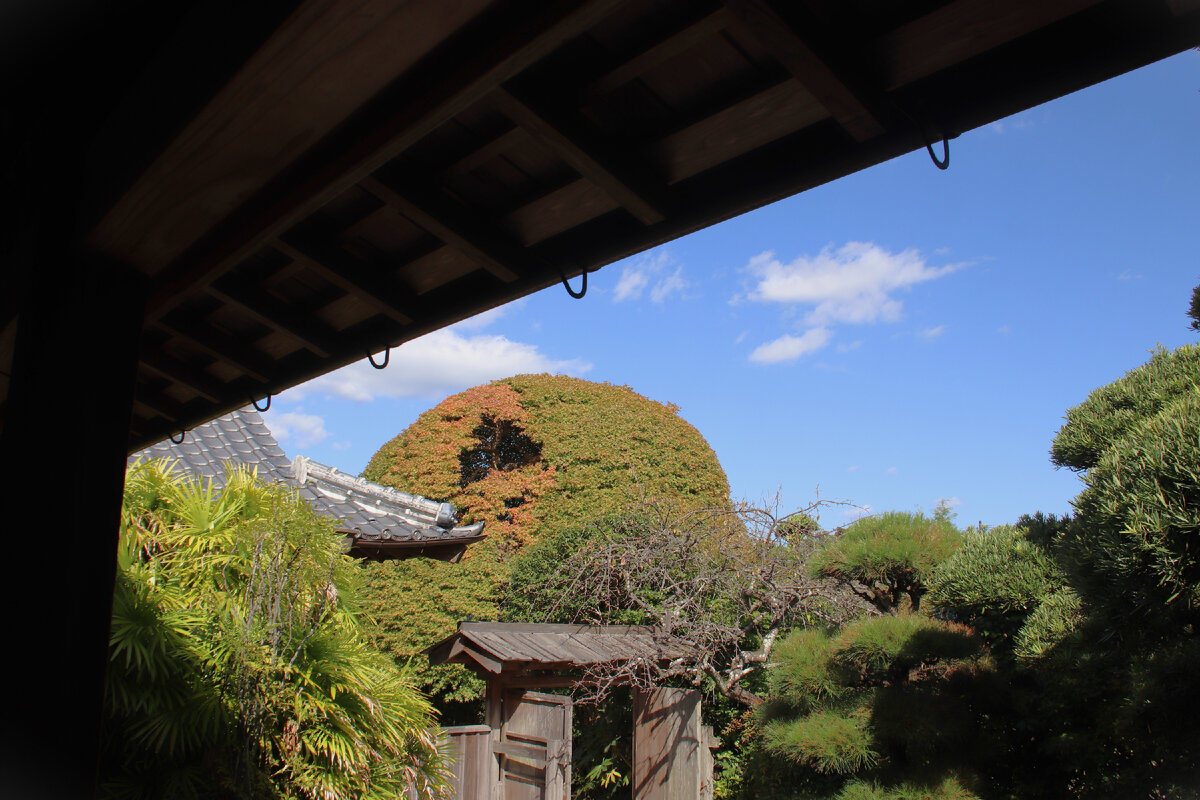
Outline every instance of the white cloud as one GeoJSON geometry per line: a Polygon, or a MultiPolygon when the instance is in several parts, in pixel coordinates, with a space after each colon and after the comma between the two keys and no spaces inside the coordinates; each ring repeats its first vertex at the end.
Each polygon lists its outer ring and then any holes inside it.
{"type": "Polygon", "coordinates": [[[682,266],[675,268],[673,273],[660,279],[651,291],[651,299],[654,303],[661,304],[673,293],[681,294],[688,287],[688,283],[682,276],[682,266]]]}
{"type": "Polygon", "coordinates": [[[644,254],[633,264],[624,267],[614,291],[613,302],[640,299],[646,289],[650,288],[649,296],[652,302],[662,304],[673,294],[682,294],[690,285],[683,275],[683,266],[677,264],[667,250],[659,250],[649,254],[644,254]]]}
{"type": "Polygon", "coordinates": [[[880,321],[893,322],[901,317],[902,304],[891,293],[949,274],[963,265],[957,264],[936,267],[928,265],[918,251],[911,249],[893,254],[872,243],[850,242],[835,250],[829,246],[813,257],[802,256],[787,264],[778,260],[773,252],[767,251],[751,259],[746,269],[757,278],[757,284],[748,296],[753,301],[811,306],[805,320],[809,326],[823,326],[838,322],[860,324],[880,321]]]}
{"type": "Polygon", "coordinates": [[[795,360],[804,355],[825,348],[833,335],[828,328],[813,328],[798,337],[786,334],[772,341],[760,345],[750,354],[750,360],[760,363],[775,363],[795,360]]]}
{"type": "Polygon", "coordinates": [[[855,472],[859,470],[859,465],[853,465],[851,466],[846,468],[846,472],[851,473],[855,472]]]}
{"type": "Polygon", "coordinates": [[[288,412],[283,412],[270,415],[269,420],[272,432],[280,442],[286,442],[300,448],[305,448],[319,443],[329,436],[323,417],[313,414],[304,413],[299,410],[288,412]]]}
{"type": "Polygon", "coordinates": [[[946,325],[939,325],[934,327],[926,328],[918,332],[918,336],[927,340],[932,340],[940,337],[946,330],[946,325]]]}
{"type": "Polygon", "coordinates": [[[938,498],[938,504],[953,508],[962,505],[962,500],[956,496],[952,497],[946,498],[938,498]]]}
{"type": "Polygon", "coordinates": [[[859,348],[862,344],[862,340],[856,340],[849,343],[839,343],[836,348],[839,353],[845,353],[859,348]]]}
{"type": "Polygon", "coordinates": [[[1011,333],[1011,327],[1006,324],[997,328],[996,331],[998,333],[1004,335],[1011,333]]]}
{"type": "Polygon", "coordinates": [[[639,299],[650,279],[644,270],[632,267],[625,267],[614,291],[614,302],[619,302],[630,299],[639,299]]]}
{"type": "Polygon", "coordinates": [[[1142,279],[1144,276],[1140,273],[1134,272],[1130,270],[1125,270],[1116,276],[1118,280],[1122,281],[1137,280],[1142,279]]]}
{"type": "Polygon", "coordinates": [[[887,468],[886,473],[888,475],[894,475],[898,473],[898,468],[894,466],[887,468]]]}
{"type": "Polygon", "coordinates": [[[513,341],[502,335],[463,335],[453,328],[447,328],[423,336],[392,350],[388,367],[377,371],[364,359],[289,390],[281,399],[292,401],[311,395],[336,396],[358,401],[368,401],[378,397],[437,397],[483,383],[517,374],[541,372],[579,374],[589,371],[591,364],[577,359],[555,360],[542,353],[536,345],[513,341]]]}

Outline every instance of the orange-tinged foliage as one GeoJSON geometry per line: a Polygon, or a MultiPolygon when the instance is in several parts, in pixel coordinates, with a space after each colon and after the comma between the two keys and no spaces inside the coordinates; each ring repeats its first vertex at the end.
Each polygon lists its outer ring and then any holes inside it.
{"type": "Polygon", "coordinates": [[[442,700],[464,700],[479,689],[459,667],[428,669],[419,652],[452,632],[463,615],[496,619],[498,590],[507,582],[509,558],[545,532],[577,528],[586,522],[652,498],[699,508],[729,507],[729,485],[715,454],[697,430],[679,416],[677,406],[651,401],[628,388],[562,376],[522,375],[470,389],[446,399],[377,451],[364,472],[366,479],[456,505],[464,522],[486,521],[487,540],[473,546],[463,564],[447,564],[417,560],[367,567],[364,608],[377,622],[376,641],[398,657],[418,656],[413,663],[426,688],[442,700]]]}
{"type": "Polygon", "coordinates": [[[486,520],[488,536],[510,549],[522,547],[551,526],[579,523],[645,499],[663,498],[706,507],[728,506],[728,482],[712,450],[696,430],[678,415],[678,407],[651,401],[627,388],[562,376],[522,375],[470,389],[446,399],[381,448],[363,474],[379,483],[453,503],[462,512],[464,521],[486,520]],[[463,456],[481,445],[480,429],[505,429],[519,457],[506,459],[502,442],[488,451],[492,467],[481,480],[469,480],[463,469],[463,456]],[[515,437],[527,440],[524,449],[515,437]]]}

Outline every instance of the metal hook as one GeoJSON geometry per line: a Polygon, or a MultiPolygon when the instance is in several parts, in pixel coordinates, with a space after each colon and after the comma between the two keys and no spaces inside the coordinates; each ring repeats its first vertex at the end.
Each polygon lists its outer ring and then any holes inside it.
{"type": "Polygon", "coordinates": [[[564,272],[560,268],[560,278],[566,290],[571,297],[577,299],[581,299],[587,294],[588,270],[583,270],[582,275],[582,284],[581,288],[578,292],[574,291],[570,285],[564,272]]]}
{"type": "Polygon", "coordinates": [[[943,154],[942,161],[936,157],[931,143],[927,141],[926,146],[927,151],[931,159],[937,168],[944,171],[948,169],[950,159],[949,150],[949,139],[945,134],[942,138],[943,154]]]}
{"type": "Polygon", "coordinates": [[[182,444],[184,440],[186,435],[186,431],[181,430],[178,435],[179,439],[176,439],[175,435],[170,435],[169,440],[174,444],[182,444]]]}
{"type": "Polygon", "coordinates": [[[372,354],[368,353],[368,359],[372,367],[378,370],[381,370],[387,367],[390,360],[390,345],[385,349],[382,363],[376,363],[372,354]]]}
{"type": "Polygon", "coordinates": [[[252,399],[252,404],[255,409],[260,412],[265,412],[269,410],[271,406],[272,395],[268,393],[265,399],[265,406],[261,407],[258,405],[258,401],[252,399]]]}

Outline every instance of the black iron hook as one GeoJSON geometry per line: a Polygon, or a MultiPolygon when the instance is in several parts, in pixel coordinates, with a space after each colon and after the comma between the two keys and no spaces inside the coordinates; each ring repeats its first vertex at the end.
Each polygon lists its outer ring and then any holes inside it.
{"type": "Polygon", "coordinates": [[[950,162],[949,145],[949,139],[945,134],[942,138],[943,158],[939,161],[935,154],[931,143],[927,141],[926,146],[927,151],[932,161],[939,170],[947,170],[950,162]]]}
{"type": "Polygon", "coordinates": [[[181,430],[178,435],[178,439],[176,439],[175,435],[170,435],[169,440],[174,444],[182,444],[184,440],[186,435],[186,431],[181,430]]]}
{"type": "Polygon", "coordinates": [[[378,370],[381,370],[387,367],[390,360],[390,346],[388,346],[384,352],[382,363],[376,363],[372,354],[368,353],[368,359],[372,367],[378,370]]]}
{"type": "Polygon", "coordinates": [[[560,269],[560,278],[566,290],[571,297],[577,299],[581,299],[587,294],[588,274],[588,270],[583,270],[582,275],[582,282],[581,289],[577,292],[571,287],[564,272],[560,269]]]}
{"type": "Polygon", "coordinates": [[[261,407],[258,405],[258,401],[252,399],[252,404],[255,409],[260,412],[264,412],[268,411],[271,406],[272,395],[268,393],[265,399],[265,406],[261,407]]]}

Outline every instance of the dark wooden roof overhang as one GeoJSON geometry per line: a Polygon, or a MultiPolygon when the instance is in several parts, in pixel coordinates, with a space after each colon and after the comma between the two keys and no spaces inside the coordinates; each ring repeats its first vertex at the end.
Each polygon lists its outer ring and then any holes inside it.
{"type": "MultiPolygon", "coordinates": [[[[126,14],[97,15],[98,34],[80,33],[83,56],[61,63],[58,101],[107,115],[104,125],[89,127],[80,114],[78,154],[62,147],[61,157],[88,160],[80,185],[44,189],[52,198],[79,191],[79,207],[64,231],[80,230],[83,258],[136,271],[149,285],[141,331],[129,451],[382,349],[727,218],[940,140],[1200,43],[1200,0],[626,0],[407,2],[403,0],[317,0],[239,4],[206,0],[174,12],[151,3],[125,2],[126,14]],[[131,18],[153,23],[141,39],[129,30],[131,18]]],[[[0,306],[0,392],[7,392],[14,328],[35,282],[16,270],[5,276],[0,306]]],[[[43,166],[18,157],[14,183],[46,180],[43,166]]]]}

